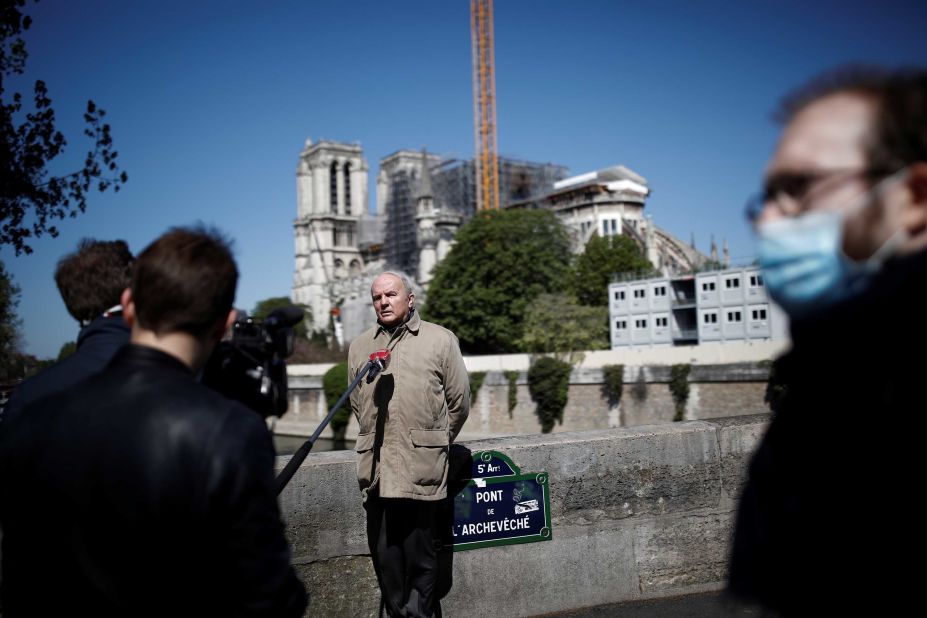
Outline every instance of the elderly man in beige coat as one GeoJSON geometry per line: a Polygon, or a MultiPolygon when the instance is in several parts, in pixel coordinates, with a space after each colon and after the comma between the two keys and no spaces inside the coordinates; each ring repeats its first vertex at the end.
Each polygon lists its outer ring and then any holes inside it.
{"type": "Polygon", "coordinates": [[[433,616],[437,607],[436,590],[439,541],[436,525],[437,502],[447,497],[448,450],[467,418],[469,407],[469,380],[456,336],[445,328],[422,320],[414,310],[414,295],[407,277],[397,272],[384,272],[373,281],[371,293],[378,324],[352,341],[349,353],[349,380],[353,380],[375,350],[390,350],[390,362],[383,371],[364,379],[351,395],[351,406],[361,428],[356,442],[358,479],[367,513],[368,543],[387,613],[391,616],[433,616]]]}

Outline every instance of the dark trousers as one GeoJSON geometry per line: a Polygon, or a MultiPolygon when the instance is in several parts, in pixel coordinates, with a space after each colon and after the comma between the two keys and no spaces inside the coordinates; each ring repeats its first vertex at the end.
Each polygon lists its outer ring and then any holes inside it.
{"type": "Polygon", "coordinates": [[[436,528],[437,503],[404,499],[382,498],[374,491],[369,494],[366,502],[368,543],[381,592],[389,616],[430,618],[440,611],[436,597],[436,587],[438,575],[438,536],[436,528]]]}

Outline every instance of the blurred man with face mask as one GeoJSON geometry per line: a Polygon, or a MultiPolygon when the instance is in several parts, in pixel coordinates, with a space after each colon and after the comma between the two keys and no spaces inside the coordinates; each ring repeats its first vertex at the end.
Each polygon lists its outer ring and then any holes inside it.
{"type": "Polygon", "coordinates": [[[730,590],[789,616],[843,608],[865,614],[873,603],[883,615],[912,596],[915,570],[905,564],[911,542],[922,537],[910,500],[919,479],[915,454],[923,427],[925,362],[920,358],[927,341],[924,316],[927,291],[927,72],[919,70],[844,69],[823,76],[785,100],[780,116],[786,126],[766,172],[764,191],[747,206],[757,239],[758,258],[769,293],[790,316],[793,349],[776,362],[776,374],[785,389],[768,430],[754,456],[740,504],[731,559],[730,590]]]}

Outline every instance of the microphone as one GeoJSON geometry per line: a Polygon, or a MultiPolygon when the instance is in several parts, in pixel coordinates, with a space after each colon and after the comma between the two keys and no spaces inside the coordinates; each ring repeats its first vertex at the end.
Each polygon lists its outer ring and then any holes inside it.
{"type": "Polygon", "coordinates": [[[276,329],[294,326],[300,322],[305,316],[303,309],[293,305],[285,307],[279,308],[272,311],[263,322],[264,326],[269,329],[276,329]]]}
{"type": "Polygon", "coordinates": [[[390,351],[387,349],[381,349],[370,354],[369,361],[372,364],[369,377],[371,378],[379,372],[384,370],[388,364],[390,359],[390,351]]]}

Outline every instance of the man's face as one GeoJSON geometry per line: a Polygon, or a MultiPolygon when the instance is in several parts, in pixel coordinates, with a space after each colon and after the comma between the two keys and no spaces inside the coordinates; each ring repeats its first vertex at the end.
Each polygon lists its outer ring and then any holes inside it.
{"type": "Polygon", "coordinates": [[[856,94],[842,93],[821,98],[801,110],[786,127],[767,169],[766,182],[769,189],[782,189],[781,203],[767,203],[758,219],[759,223],[812,210],[842,210],[848,214],[844,224],[844,250],[849,257],[861,260],[870,256],[902,225],[895,215],[897,210],[886,207],[892,192],[887,190],[881,199],[865,197],[872,186],[865,173],[868,165],[865,148],[875,119],[875,103],[856,94]],[[864,208],[852,208],[862,200],[870,200],[864,208]]]}
{"type": "Polygon", "coordinates": [[[400,279],[394,275],[384,274],[374,280],[371,290],[372,299],[377,318],[382,325],[390,328],[403,322],[409,314],[414,302],[414,293],[407,293],[400,279]]]}

